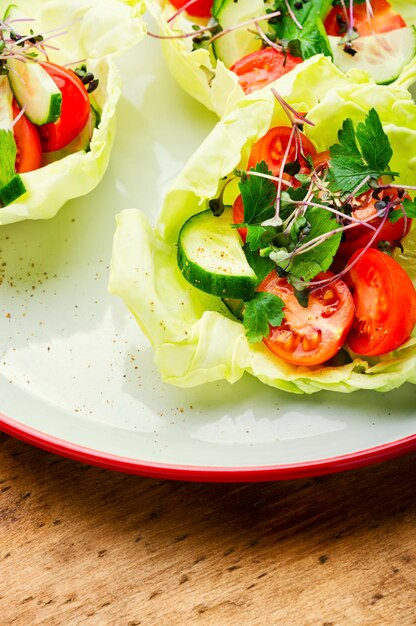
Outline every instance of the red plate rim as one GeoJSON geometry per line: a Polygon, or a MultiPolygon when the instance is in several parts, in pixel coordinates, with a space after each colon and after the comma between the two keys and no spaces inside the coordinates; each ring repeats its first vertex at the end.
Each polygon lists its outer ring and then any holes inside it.
{"type": "Polygon", "coordinates": [[[416,450],[416,434],[385,444],[348,454],[324,459],[272,466],[236,467],[199,466],[155,463],[109,454],[68,442],[28,427],[0,413],[0,431],[39,448],[73,460],[120,472],[155,478],[200,482],[258,482],[304,478],[340,472],[386,461],[416,450]]]}

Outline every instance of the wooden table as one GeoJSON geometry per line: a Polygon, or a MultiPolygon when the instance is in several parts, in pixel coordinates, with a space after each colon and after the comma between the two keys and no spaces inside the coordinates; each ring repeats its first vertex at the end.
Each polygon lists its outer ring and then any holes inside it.
{"type": "Polygon", "coordinates": [[[122,475],[59,458],[0,434],[0,516],[2,527],[0,548],[0,621],[2,625],[87,625],[108,626],[234,625],[243,626],[285,625],[305,626],[375,625],[404,626],[416,623],[416,454],[381,465],[337,475],[297,481],[256,484],[198,484],[171,482],[122,475]]]}

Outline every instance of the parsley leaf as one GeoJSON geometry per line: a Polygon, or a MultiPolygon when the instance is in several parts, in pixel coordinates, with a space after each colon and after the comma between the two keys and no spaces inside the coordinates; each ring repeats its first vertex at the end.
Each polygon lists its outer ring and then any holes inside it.
{"type": "Polygon", "coordinates": [[[17,151],[16,145],[12,131],[0,129],[0,188],[4,186],[12,179],[15,174],[15,163],[17,151]]]}
{"type": "MultiPolygon", "coordinates": [[[[332,188],[337,191],[351,192],[368,176],[377,179],[384,174],[397,175],[396,171],[392,172],[387,168],[393,153],[387,136],[384,131],[377,113],[375,109],[371,109],[364,121],[358,124],[356,132],[351,118],[346,119],[338,133],[339,143],[330,146],[330,164],[329,177],[332,183],[332,188]],[[360,147],[358,147],[357,138],[360,147]]],[[[363,193],[365,189],[361,188],[359,193],[363,193]]]]}
{"type": "Polygon", "coordinates": [[[249,245],[251,251],[255,251],[265,247],[271,243],[276,233],[276,229],[272,226],[252,225],[248,225],[247,230],[247,236],[246,240],[249,245]]]}
{"type": "MultiPolygon", "coordinates": [[[[243,178],[239,184],[239,188],[241,192],[244,209],[244,220],[245,224],[260,223],[274,216],[274,204],[276,196],[276,189],[274,183],[269,179],[257,176],[248,176],[243,178]]],[[[265,161],[257,164],[255,168],[251,168],[251,171],[272,175],[265,161]]]]}
{"type": "Polygon", "coordinates": [[[404,214],[410,219],[416,218],[416,200],[410,200],[409,198],[405,198],[402,203],[403,211],[398,208],[395,210],[389,212],[389,219],[393,224],[403,218],[404,214]]]}
{"type": "Polygon", "coordinates": [[[245,255],[249,264],[255,273],[257,277],[259,284],[275,267],[274,262],[268,257],[263,257],[259,255],[256,251],[251,251],[249,245],[245,244],[243,248],[245,255]]]}
{"type": "Polygon", "coordinates": [[[304,59],[308,59],[314,55],[320,53],[332,57],[332,54],[326,33],[324,28],[323,21],[330,9],[331,5],[331,0],[310,0],[307,2],[301,3],[296,0],[287,0],[292,12],[295,16],[297,21],[303,26],[300,30],[292,18],[287,8],[286,0],[276,0],[274,10],[280,10],[283,17],[280,19],[274,19],[269,22],[269,26],[275,31],[277,39],[284,44],[288,52],[294,56],[300,56],[304,59]]]}
{"type": "Polygon", "coordinates": [[[360,122],[357,126],[356,134],[360,145],[363,157],[369,166],[376,170],[383,171],[386,169],[393,155],[393,151],[388,138],[384,131],[379,116],[373,107],[369,112],[364,123],[360,122]]]}
{"type": "Polygon", "coordinates": [[[244,314],[243,323],[249,343],[254,343],[259,342],[265,337],[269,335],[269,323],[273,326],[279,326],[282,322],[284,315],[283,309],[285,304],[282,299],[274,294],[266,292],[257,292],[254,298],[246,303],[244,314]]]}
{"type": "MultiPolygon", "coordinates": [[[[342,235],[341,231],[329,237],[319,245],[307,252],[294,256],[293,260],[290,266],[290,274],[295,277],[306,281],[312,280],[317,274],[328,270],[338,249],[342,235]]],[[[311,226],[310,233],[301,241],[302,245],[315,238],[337,229],[338,225],[332,214],[324,209],[316,207],[309,207],[304,216],[311,226]]]]}

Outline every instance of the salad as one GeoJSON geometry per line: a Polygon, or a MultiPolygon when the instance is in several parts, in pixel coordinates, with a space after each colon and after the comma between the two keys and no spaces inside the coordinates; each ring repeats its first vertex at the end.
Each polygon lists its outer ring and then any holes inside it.
{"type": "Polygon", "coordinates": [[[124,33],[123,48],[131,46],[145,34],[141,19],[144,7],[130,8],[118,0],[105,0],[99,3],[89,0],[79,0],[76,10],[63,0],[37,1],[22,0],[18,6],[0,2],[0,157],[0,225],[27,219],[51,218],[67,200],[87,193],[97,185],[107,166],[115,131],[115,109],[120,93],[118,75],[111,57],[120,51],[111,34],[122,28],[124,33]]]}
{"type": "Polygon", "coordinates": [[[412,2],[399,0],[263,0],[147,0],[148,7],[158,22],[161,33],[148,33],[162,40],[168,67],[179,84],[189,93],[220,116],[232,108],[238,99],[279,79],[305,60],[320,54],[330,57],[341,71],[383,84],[395,82],[407,87],[415,80],[416,62],[416,5],[412,2]]]}
{"type": "MultiPolygon", "coordinates": [[[[222,378],[234,383],[247,371],[271,386],[297,393],[312,393],[322,389],[349,392],[359,389],[390,390],[406,382],[416,383],[416,284],[415,185],[416,108],[405,88],[367,84],[336,84],[322,92],[317,77],[314,91],[304,89],[304,80],[294,81],[290,95],[284,99],[276,89],[251,94],[239,103],[217,126],[193,156],[168,193],[154,231],[143,214],[135,210],[120,213],[114,242],[109,291],[121,296],[154,346],[156,362],[165,381],[186,388],[222,378]]],[[[319,58],[320,76],[335,70],[328,59],[319,58]]]]}

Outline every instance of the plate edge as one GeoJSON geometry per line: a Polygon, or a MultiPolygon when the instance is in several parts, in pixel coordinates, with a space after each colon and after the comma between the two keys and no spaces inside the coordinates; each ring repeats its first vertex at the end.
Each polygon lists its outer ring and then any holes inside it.
{"type": "Polygon", "coordinates": [[[342,472],[390,460],[416,450],[416,434],[374,447],[343,455],[311,461],[271,466],[235,467],[200,466],[157,463],[149,461],[143,461],[102,452],[60,439],[29,427],[0,413],[0,431],[24,442],[49,452],[80,462],[119,472],[154,478],[195,482],[261,482],[305,478],[342,472]]]}

